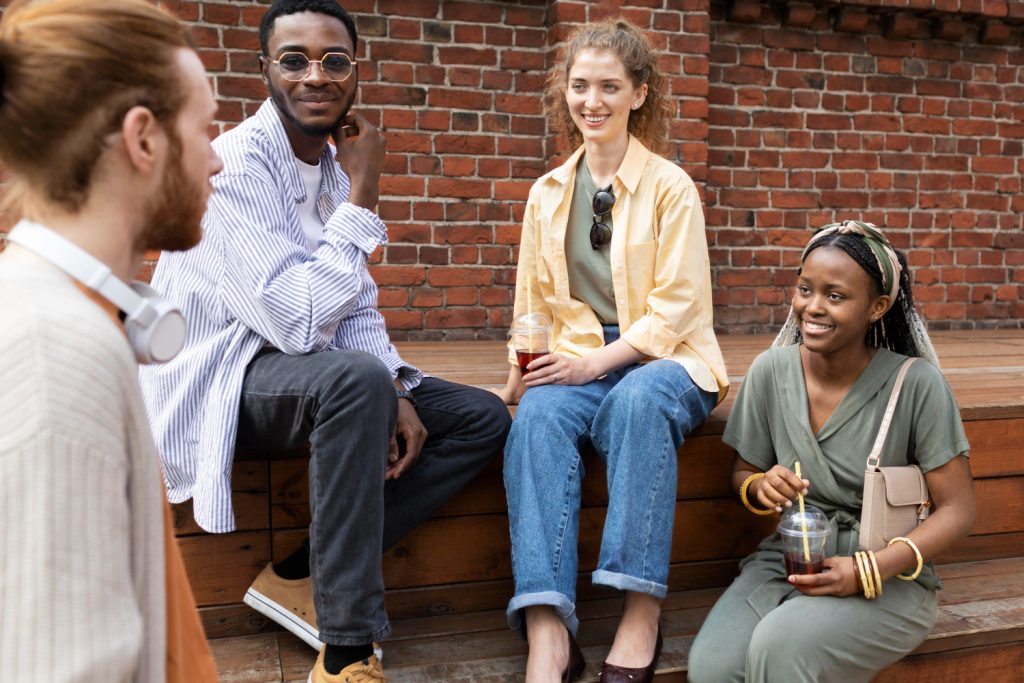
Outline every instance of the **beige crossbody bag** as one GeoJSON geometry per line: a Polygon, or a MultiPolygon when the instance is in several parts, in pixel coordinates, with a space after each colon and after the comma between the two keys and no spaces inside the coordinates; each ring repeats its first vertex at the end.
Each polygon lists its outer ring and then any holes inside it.
{"type": "Polygon", "coordinates": [[[917,465],[906,466],[880,467],[880,456],[907,371],[916,358],[909,358],[901,365],[875,441],[867,460],[863,492],[863,504],[860,523],[859,545],[862,550],[880,551],[893,537],[904,536],[928,517],[930,505],[928,489],[923,473],[917,465]]]}

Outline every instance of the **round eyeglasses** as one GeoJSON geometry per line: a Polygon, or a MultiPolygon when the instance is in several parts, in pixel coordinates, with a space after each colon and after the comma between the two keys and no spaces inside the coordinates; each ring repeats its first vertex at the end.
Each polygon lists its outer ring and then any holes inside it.
{"type": "Polygon", "coordinates": [[[338,52],[325,53],[320,60],[311,60],[304,54],[300,52],[287,52],[280,55],[278,59],[269,60],[279,67],[283,79],[291,81],[301,81],[309,75],[313,63],[318,64],[325,77],[331,81],[338,82],[347,80],[356,69],[357,65],[347,54],[338,52]]]}
{"type": "Polygon", "coordinates": [[[612,191],[610,183],[607,187],[598,189],[593,198],[592,205],[593,215],[593,224],[590,231],[590,242],[593,250],[598,250],[606,246],[610,243],[612,235],[612,228],[602,220],[604,216],[610,214],[616,199],[612,191]]]}

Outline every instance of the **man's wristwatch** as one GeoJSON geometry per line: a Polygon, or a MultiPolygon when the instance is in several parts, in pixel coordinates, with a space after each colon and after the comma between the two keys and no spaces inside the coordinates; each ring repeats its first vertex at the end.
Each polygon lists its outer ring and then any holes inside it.
{"type": "Polygon", "coordinates": [[[404,389],[395,391],[398,399],[406,399],[411,403],[414,408],[418,406],[411,391],[404,389]]]}

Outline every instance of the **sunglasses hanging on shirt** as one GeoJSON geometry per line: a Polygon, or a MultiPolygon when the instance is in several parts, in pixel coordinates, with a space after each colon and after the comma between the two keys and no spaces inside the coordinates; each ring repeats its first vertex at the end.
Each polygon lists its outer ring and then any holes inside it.
{"type": "Polygon", "coordinates": [[[612,235],[612,228],[603,221],[604,217],[610,214],[616,199],[612,191],[612,186],[610,183],[607,187],[598,189],[593,198],[592,204],[593,216],[593,224],[590,231],[590,242],[593,250],[598,250],[606,246],[610,243],[612,235]]]}

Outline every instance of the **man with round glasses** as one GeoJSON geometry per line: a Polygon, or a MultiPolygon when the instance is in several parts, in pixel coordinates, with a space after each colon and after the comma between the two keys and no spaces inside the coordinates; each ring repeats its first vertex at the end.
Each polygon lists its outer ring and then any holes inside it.
{"type": "Polygon", "coordinates": [[[492,393],[427,377],[397,355],[377,307],[377,289],[367,270],[367,257],[386,240],[386,227],[375,212],[386,145],[381,133],[364,117],[350,110],[358,87],[357,32],[351,17],[333,0],[275,0],[260,23],[261,74],[271,96],[252,117],[213,142],[225,165],[203,221],[204,241],[185,254],[162,254],[152,283],[181,307],[193,326],[181,359],[141,374],[144,394],[163,458],[171,501],[193,500],[193,517],[208,532],[234,530],[230,475],[234,446],[280,450],[310,443],[310,538],[301,550],[260,572],[244,600],[321,651],[309,681],[385,680],[372,644],[390,632],[383,604],[381,553],[428,517],[478,473],[503,446],[510,422],[507,408],[492,393]]]}

